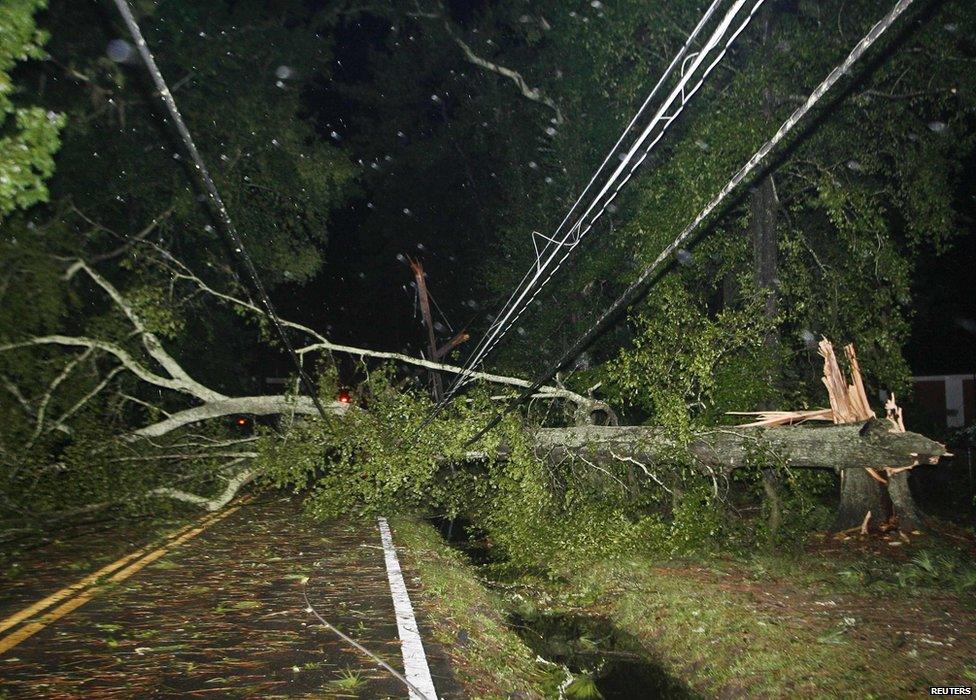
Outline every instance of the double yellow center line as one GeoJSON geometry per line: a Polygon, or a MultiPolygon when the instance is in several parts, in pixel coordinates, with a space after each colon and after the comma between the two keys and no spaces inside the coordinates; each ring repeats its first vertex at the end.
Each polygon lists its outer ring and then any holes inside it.
{"type": "Polygon", "coordinates": [[[209,515],[180,529],[164,538],[159,546],[149,545],[132,552],[88,575],[71,585],[63,588],[0,621],[0,634],[6,631],[59,603],[54,609],[20,627],[0,639],[0,655],[5,653],[23,641],[87,602],[100,592],[101,583],[115,583],[123,581],[185,542],[197,536],[210,526],[237,511],[251,497],[245,497],[234,506],[218,513],[209,515]]]}

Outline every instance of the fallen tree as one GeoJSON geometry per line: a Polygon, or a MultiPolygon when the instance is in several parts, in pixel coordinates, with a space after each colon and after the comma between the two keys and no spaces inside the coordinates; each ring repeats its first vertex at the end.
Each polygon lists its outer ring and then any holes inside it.
{"type": "Polygon", "coordinates": [[[891,523],[894,518],[902,530],[917,531],[924,526],[908,485],[908,471],[919,464],[935,464],[940,456],[948,456],[945,446],[926,439],[918,442],[916,434],[906,432],[901,410],[891,394],[886,403],[886,419],[878,420],[868,401],[854,345],[849,344],[844,349],[848,364],[848,378],[841,369],[832,345],[826,338],[819,342],[819,353],[824,359],[822,382],[827,390],[831,408],[811,411],[773,411],[739,414],[760,416],[759,420],[746,426],[774,428],[810,420],[832,421],[836,425],[864,424],[862,431],[873,433],[875,441],[903,445],[908,449],[907,456],[899,448],[888,454],[878,453],[858,464],[859,469],[841,471],[841,501],[832,529],[840,531],[859,529],[866,533],[869,524],[891,523]]]}
{"type": "MultiPolygon", "coordinates": [[[[125,297],[94,265],[82,260],[67,260],[63,281],[69,283],[82,274],[103,291],[133,330],[124,342],[61,334],[22,338],[0,346],[0,352],[16,352],[49,345],[65,349],[64,368],[35,406],[8,378],[4,384],[34,423],[32,439],[50,430],[71,433],[70,420],[95,396],[111,389],[118,377],[128,375],[157,390],[182,395],[191,405],[168,413],[150,401],[119,392],[122,398],[144,405],[147,422],[118,437],[133,450],[145,444],[156,449],[154,454],[115,457],[116,462],[158,459],[172,465],[205,459],[223,486],[214,497],[188,493],[180,488],[181,472],[178,466],[170,470],[174,482],[154,487],[145,495],[172,498],[211,509],[220,508],[257,475],[252,463],[255,453],[243,445],[247,440],[218,440],[190,432],[215,419],[241,414],[315,417],[317,412],[309,396],[296,395],[228,396],[190,375],[143,319],[138,306],[125,297]],[[103,373],[70,409],[55,415],[48,410],[52,396],[77,365],[95,356],[107,358],[103,373]],[[177,434],[177,443],[158,444],[152,441],[177,434]]],[[[644,426],[594,425],[603,421],[616,422],[614,413],[606,403],[560,386],[539,388],[536,399],[569,403],[578,425],[566,428],[528,429],[528,440],[538,457],[553,460],[573,458],[600,470],[613,461],[625,463],[667,490],[665,474],[681,454],[690,456],[702,473],[715,480],[736,469],[777,464],[791,468],[829,468],[841,472],[846,485],[877,468],[889,468],[889,490],[903,513],[915,511],[905,483],[894,479],[900,471],[920,463],[933,463],[946,453],[943,446],[915,433],[892,431],[892,424],[861,413],[859,423],[824,427],[771,427],[783,423],[782,416],[751,426],[710,429],[697,434],[688,444],[680,444],[663,429],[644,426]]],[[[284,320],[284,325],[306,341],[296,347],[302,360],[314,353],[340,353],[382,361],[390,361],[456,375],[463,369],[437,361],[337,344],[306,325],[284,320]]],[[[184,285],[190,294],[207,296],[249,314],[263,317],[263,310],[249,301],[214,289],[164,249],[145,239],[137,241],[172,278],[172,285],[184,285]]],[[[525,379],[475,371],[467,379],[503,387],[524,388],[531,384],[525,379]]],[[[797,420],[840,415],[832,392],[832,410],[795,414],[797,420]]],[[[339,417],[358,409],[338,400],[326,403],[326,410],[339,417]]],[[[505,458],[505,445],[495,457],[505,458]]],[[[486,457],[473,452],[469,457],[486,457]]]]}
{"type": "Polygon", "coordinates": [[[816,427],[796,426],[773,429],[746,427],[715,429],[697,434],[689,444],[683,446],[666,430],[647,426],[587,426],[541,429],[533,432],[532,440],[538,455],[557,460],[569,457],[582,457],[602,464],[625,458],[651,464],[667,464],[679,451],[686,450],[702,468],[724,473],[737,469],[753,467],[769,459],[789,468],[829,468],[839,471],[874,468],[882,464],[897,467],[911,467],[921,463],[934,463],[947,452],[944,446],[919,434],[907,432],[892,432],[888,421],[874,419],[860,423],[816,427]]]}

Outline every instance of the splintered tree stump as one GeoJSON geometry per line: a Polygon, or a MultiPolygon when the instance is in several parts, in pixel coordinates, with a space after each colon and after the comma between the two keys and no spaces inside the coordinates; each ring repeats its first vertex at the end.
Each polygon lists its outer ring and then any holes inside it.
{"type": "MultiPolygon", "coordinates": [[[[934,463],[947,452],[941,444],[938,454],[925,450],[909,451],[910,462],[903,465],[880,459],[872,464],[864,463],[862,473],[843,472],[841,478],[840,503],[833,531],[849,530],[865,522],[870,511],[874,523],[886,522],[892,514],[897,516],[900,527],[905,530],[916,530],[922,528],[922,518],[916,507],[908,485],[907,470],[922,462],[934,463]]],[[[750,412],[738,414],[758,416],[758,420],[741,427],[773,427],[815,420],[829,420],[840,426],[864,421],[865,435],[884,442],[886,434],[907,434],[900,409],[891,395],[886,404],[886,419],[880,422],[869,405],[854,347],[851,343],[844,348],[849,367],[849,381],[838,364],[832,345],[825,337],[819,344],[819,352],[824,359],[823,382],[827,390],[831,408],[818,410],[750,412]]]]}
{"type": "Polygon", "coordinates": [[[908,481],[909,471],[892,474],[888,479],[888,493],[893,504],[894,513],[897,517],[900,530],[905,531],[918,531],[924,528],[922,516],[916,506],[910,491],[908,481]]]}
{"type": "Polygon", "coordinates": [[[841,472],[841,501],[831,530],[835,532],[853,529],[862,525],[868,512],[871,512],[871,521],[878,523],[884,522],[889,516],[890,507],[883,486],[868,474],[865,469],[852,469],[841,472]]]}

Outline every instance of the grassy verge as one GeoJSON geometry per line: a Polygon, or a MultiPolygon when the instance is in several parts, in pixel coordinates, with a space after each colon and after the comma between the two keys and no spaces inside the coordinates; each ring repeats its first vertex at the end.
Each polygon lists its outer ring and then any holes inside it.
{"type": "Polygon", "coordinates": [[[435,529],[428,524],[407,518],[396,518],[393,523],[398,546],[402,548],[405,565],[418,574],[422,585],[419,597],[415,602],[424,612],[435,637],[451,656],[453,669],[467,696],[473,698],[535,698],[554,697],[564,673],[536,661],[535,655],[505,623],[499,598],[484,588],[463,556],[445,543],[435,529]]]}
{"type": "Polygon", "coordinates": [[[890,598],[865,595],[837,595],[836,589],[812,589],[780,578],[757,581],[743,571],[674,564],[664,566],[637,558],[597,564],[574,580],[575,603],[607,618],[616,628],[639,639],[665,670],[705,696],[828,697],[886,698],[926,694],[930,685],[971,685],[976,677],[972,610],[955,595],[943,592],[927,597],[890,598]]]}

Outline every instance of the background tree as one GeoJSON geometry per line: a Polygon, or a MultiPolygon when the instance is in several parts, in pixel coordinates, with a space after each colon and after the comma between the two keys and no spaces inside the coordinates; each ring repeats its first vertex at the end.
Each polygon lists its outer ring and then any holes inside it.
{"type": "Polygon", "coordinates": [[[51,176],[54,169],[53,157],[59,146],[59,131],[63,121],[61,117],[40,107],[21,106],[16,103],[17,91],[11,74],[17,63],[29,59],[38,59],[44,56],[43,47],[47,39],[47,33],[37,28],[34,15],[47,5],[44,0],[12,0],[0,7],[0,68],[0,222],[15,209],[22,209],[47,199],[46,179],[51,176]]]}

